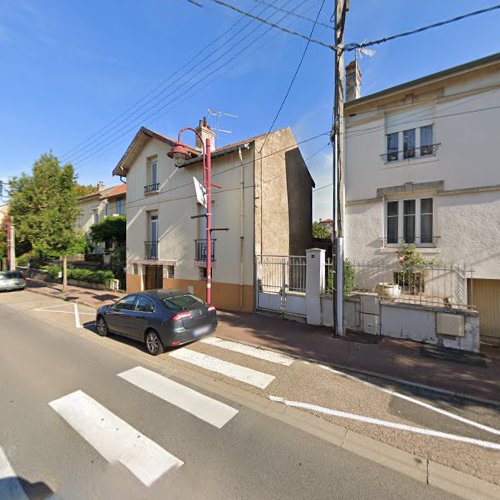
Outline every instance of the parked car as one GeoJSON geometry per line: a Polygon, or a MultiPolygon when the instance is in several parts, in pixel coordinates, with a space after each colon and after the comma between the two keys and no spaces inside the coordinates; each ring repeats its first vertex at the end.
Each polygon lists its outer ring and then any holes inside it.
{"type": "Polygon", "coordinates": [[[15,290],[23,290],[26,286],[26,280],[21,271],[0,271],[0,291],[15,290]]]}
{"type": "Polygon", "coordinates": [[[218,321],[215,307],[209,305],[199,298],[192,294],[176,290],[151,290],[128,295],[110,306],[103,306],[97,310],[96,321],[97,334],[105,336],[110,332],[134,339],[145,343],[147,351],[153,355],[161,354],[167,346],[177,346],[194,341],[215,331],[218,321]]]}

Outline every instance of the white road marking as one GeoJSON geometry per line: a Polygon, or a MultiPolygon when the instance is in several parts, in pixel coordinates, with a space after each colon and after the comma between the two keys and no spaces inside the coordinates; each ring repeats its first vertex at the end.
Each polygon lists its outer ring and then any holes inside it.
{"type": "Polygon", "coordinates": [[[202,420],[220,429],[238,413],[238,410],[198,392],[181,384],[175,382],[159,374],[142,367],[136,367],[117,375],[132,384],[176,406],[202,420]]]}
{"type": "Polygon", "coordinates": [[[294,362],[294,359],[288,356],[278,353],[231,341],[224,340],[217,337],[206,337],[208,338],[201,339],[200,342],[236,352],[274,363],[289,366],[294,362]]]}
{"type": "Polygon", "coordinates": [[[77,304],[75,303],[73,303],[74,309],[75,323],[75,327],[78,328],[82,328],[80,321],[79,313],[77,304]]]}
{"type": "Polygon", "coordinates": [[[282,397],[270,396],[271,400],[285,404],[287,406],[311,410],[333,416],[352,420],[361,421],[367,423],[409,432],[429,436],[476,445],[481,447],[500,451],[500,444],[442,432],[430,429],[416,427],[383,420],[336,410],[306,403],[286,400],[282,397]]]}
{"type": "Polygon", "coordinates": [[[113,463],[119,462],[132,472],[144,485],[149,486],[167,472],[176,470],[183,465],[182,461],[172,455],[146,436],[141,433],[86,394],[80,390],[48,403],[52,408],[75,430],[99,452],[108,462],[113,463]]]}
{"type": "Polygon", "coordinates": [[[376,385],[353,376],[323,365],[318,365],[322,368],[345,378],[356,381],[390,395],[404,400],[420,406],[452,419],[456,420],[468,425],[496,435],[500,435],[500,430],[491,427],[471,420],[434,406],[419,400],[394,391],[380,387],[376,385]]]}
{"type": "Polygon", "coordinates": [[[266,388],[275,378],[274,376],[232,363],[188,349],[179,349],[168,354],[175,358],[195,365],[211,371],[219,373],[231,378],[262,389],[266,388]]]}
{"type": "Polygon", "coordinates": [[[2,448],[0,446],[0,498],[3,500],[28,500],[28,497],[25,493],[18,478],[15,473],[2,448]]]}

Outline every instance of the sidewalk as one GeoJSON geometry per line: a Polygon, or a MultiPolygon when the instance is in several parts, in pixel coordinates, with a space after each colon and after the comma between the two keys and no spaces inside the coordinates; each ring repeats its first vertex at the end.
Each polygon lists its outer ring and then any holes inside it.
{"type": "MultiPolygon", "coordinates": [[[[403,381],[413,385],[425,386],[454,394],[467,396],[472,399],[500,402],[500,348],[484,348],[480,355],[447,350],[411,341],[351,334],[344,338],[334,338],[328,329],[285,320],[272,316],[254,313],[238,313],[219,311],[219,325],[216,335],[222,338],[277,351],[302,359],[348,370],[352,370],[392,380],[403,381]]],[[[96,308],[122,297],[119,293],[68,286],[67,293],[62,294],[60,285],[49,284],[29,279],[28,289],[34,292],[70,300],[74,300],[96,308]]]]}

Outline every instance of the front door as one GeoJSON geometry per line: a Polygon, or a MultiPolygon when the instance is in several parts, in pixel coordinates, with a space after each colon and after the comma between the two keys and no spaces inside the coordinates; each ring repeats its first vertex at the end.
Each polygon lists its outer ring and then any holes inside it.
{"type": "Polygon", "coordinates": [[[159,289],[163,288],[163,266],[157,265],[145,265],[144,282],[144,289],[147,290],[155,289],[159,289]]]}

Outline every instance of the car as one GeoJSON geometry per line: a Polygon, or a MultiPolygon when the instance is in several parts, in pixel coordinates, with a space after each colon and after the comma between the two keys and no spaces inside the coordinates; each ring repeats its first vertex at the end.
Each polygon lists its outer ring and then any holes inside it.
{"type": "Polygon", "coordinates": [[[26,279],[21,271],[0,271],[0,291],[17,290],[23,290],[26,286],[26,279]]]}
{"type": "Polygon", "coordinates": [[[168,347],[176,347],[197,340],[214,332],[218,324],[216,308],[190,293],[177,290],[151,290],[127,295],[112,305],[100,307],[96,314],[96,331],[101,336],[105,336],[109,333],[121,335],[144,343],[148,352],[152,355],[159,355],[168,347]]]}

